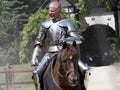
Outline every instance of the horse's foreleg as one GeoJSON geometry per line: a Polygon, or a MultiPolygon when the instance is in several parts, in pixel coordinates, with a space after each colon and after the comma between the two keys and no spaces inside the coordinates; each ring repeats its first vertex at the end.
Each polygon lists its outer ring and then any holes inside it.
{"type": "Polygon", "coordinates": [[[37,74],[33,74],[32,77],[35,87],[36,90],[39,90],[39,78],[37,74]]]}

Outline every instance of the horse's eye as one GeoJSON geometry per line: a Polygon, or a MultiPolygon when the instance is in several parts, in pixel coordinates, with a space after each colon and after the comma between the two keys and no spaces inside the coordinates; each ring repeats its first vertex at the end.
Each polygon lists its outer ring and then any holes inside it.
{"type": "Polygon", "coordinates": [[[64,63],[67,63],[67,60],[63,60],[64,63]]]}

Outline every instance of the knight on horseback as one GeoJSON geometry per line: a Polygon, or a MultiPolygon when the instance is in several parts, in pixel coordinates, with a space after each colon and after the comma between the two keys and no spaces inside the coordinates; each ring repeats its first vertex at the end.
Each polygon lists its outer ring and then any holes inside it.
{"type": "MultiPolygon", "coordinates": [[[[38,65],[37,68],[32,72],[35,74],[41,73],[48,65],[51,60],[51,58],[55,56],[56,53],[62,49],[62,47],[61,43],[64,42],[70,42],[75,40],[78,43],[76,44],[80,44],[81,42],[81,41],[77,32],[72,21],[68,19],[62,18],[61,15],[61,5],[58,1],[55,1],[51,2],[49,6],[49,11],[48,9],[49,13],[50,17],[52,17],[49,19],[51,20],[43,21],[39,30],[38,36],[37,37],[35,41],[35,46],[33,52],[32,58],[31,62],[33,66],[34,65],[39,64],[38,65]],[[44,47],[44,41],[47,37],[48,41],[47,42],[49,47],[47,52],[39,62],[38,64],[38,58],[37,60],[37,58],[42,51],[42,49],[40,48],[44,47]]],[[[89,67],[81,61],[80,57],[78,61],[79,68],[83,71],[85,71],[89,69],[89,67]]]]}

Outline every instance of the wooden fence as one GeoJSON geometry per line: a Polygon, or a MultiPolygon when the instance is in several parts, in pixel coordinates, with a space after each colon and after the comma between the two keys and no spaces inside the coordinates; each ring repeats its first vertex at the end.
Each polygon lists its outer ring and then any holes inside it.
{"type": "MultiPolygon", "coordinates": [[[[15,90],[15,85],[20,84],[29,84],[34,83],[32,81],[24,82],[16,82],[15,80],[15,76],[14,78],[16,72],[17,73],[26,73],[31,72],[31,74],[33,70],[29,69],[30,70],[13,70],[11,71],[12,77],[11,76],[12,80],[12,89],[15,90]]],[[[9,86],[9,84],[6,77],[5,78],[5,83],[0,83],[0,86],[5,85],[6,85],[6,90],[9,90],[8,84],[9,86]]],[[[1,73],[6,74],[7,74],[7,71],[0,71],[0,75],[1,73]]]]}

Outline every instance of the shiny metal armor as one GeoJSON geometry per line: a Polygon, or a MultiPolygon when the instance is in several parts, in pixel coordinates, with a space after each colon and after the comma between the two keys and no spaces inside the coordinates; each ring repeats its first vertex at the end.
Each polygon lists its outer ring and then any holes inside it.
{"type": "MultiPolygon", "coordinates": [[[[47,66],[51,59],[51,57],[53,57],[58,51],[62,49],[62,47],[61,43],[64,42],[70,42],[74,40],[78,43],[76,44],[80,44],[81,42],[80,38],[79,37],[78,33],[77,33],[75,28],[74,25],[71,20],[67,19],[64,19],[60,18],[54,22],[52,20],[46,21],[43,22],[39,30],[39,32],[37,38],[35,42],[35,46],[39,44],[40,46],[44,47],[44,42],[46,38],[47,40],[47,44],[49,47],[48,46],[48,51],[44,56],[38,65],[38,66],[34,71],[34,73],[39,73],[47,66]]],[[[88,65],[87,67],[79,58],[78,63],[78,64],[82,70],[86,70],[88,69],[88,65]]],[[[40,48],[35,49],[37,48],[35,48],[33,53],[33,57],[40,55],[39,54],[38,50],[39,51],[41,52],[40,48]]],[[[36,61],[35,57],[33,60],[32,58],[32,63],[35,63],[36,61]]]]}

